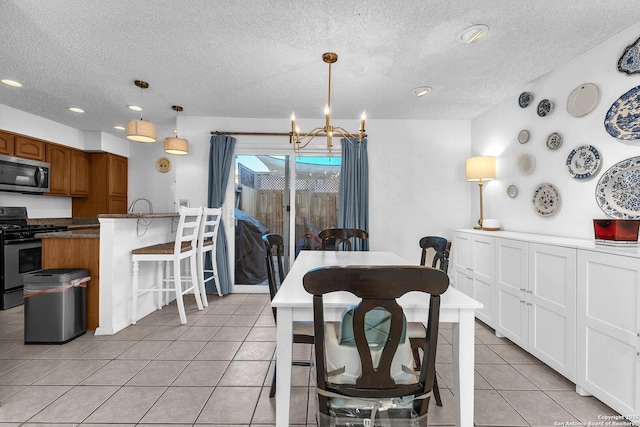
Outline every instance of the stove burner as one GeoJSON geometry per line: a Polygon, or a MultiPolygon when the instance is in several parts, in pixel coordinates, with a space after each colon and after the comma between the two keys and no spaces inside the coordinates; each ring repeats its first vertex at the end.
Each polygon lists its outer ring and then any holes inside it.
{"type": "Polygon", "coordinates": [[[18,229],[22,228],[18,225],[14,224],[0,224],[0,230],[7,230],[18,229]]]}

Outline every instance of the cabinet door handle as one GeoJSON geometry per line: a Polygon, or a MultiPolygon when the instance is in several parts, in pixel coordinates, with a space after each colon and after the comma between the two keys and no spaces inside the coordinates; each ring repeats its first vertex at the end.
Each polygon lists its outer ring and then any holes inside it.
{"type": "Polygon", "coordinates": [[[530,294],[534,293],[530,290],[526,290],[526,293],[530,294]]]}
{"type": "Polygon", "coordinates": [[[525,292],[526,292],[526,289],[525,288],[521,288],[518,290],[525,292]]]}
{"type": "Polygon", "coordinates": [[[526,303],[526,305],[531,306],[532,306],[532,303],[526,303]]]}
{"type": "Polygon", "coordinates": [[[520,303],[524,303],[523,304],[527,302],[524,300],[520,300],[520,303]]]}

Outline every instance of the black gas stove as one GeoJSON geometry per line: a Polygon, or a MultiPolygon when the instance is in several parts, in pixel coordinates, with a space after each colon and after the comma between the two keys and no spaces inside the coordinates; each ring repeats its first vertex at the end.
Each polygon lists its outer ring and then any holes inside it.
{"type": "Polygon", "coordinates": [[[22,278],[26,274],[42,269],[42,248],[41,239],[37,238],[35,234],[62,231],[66,231],[68,227],[47,224],[33,225],[28,225],[27,211],[25,207],[0,207],[0,309],[7,309],[22,304],[23,294],[22,278]]]}
{"type": "Polygon", "coordinates": [[[35,239],[35,234],[62,231],[67,231],[67,226],[58,226],[50,224],[32,225],[24,224],[26,225],[8,224],[0,224],[0,233],[2,233],[5,242],[27,241],[35,239]]]}

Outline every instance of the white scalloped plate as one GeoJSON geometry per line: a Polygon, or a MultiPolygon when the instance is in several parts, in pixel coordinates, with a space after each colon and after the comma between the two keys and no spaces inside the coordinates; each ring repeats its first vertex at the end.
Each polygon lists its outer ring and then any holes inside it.
{"type": "Polygon", "coordinates": [[[536,161],[534,156],[530,154],[523,154],[519,159],[518,163],[519,169],[523,175],[530,175],[535,169],[536,161]]]}

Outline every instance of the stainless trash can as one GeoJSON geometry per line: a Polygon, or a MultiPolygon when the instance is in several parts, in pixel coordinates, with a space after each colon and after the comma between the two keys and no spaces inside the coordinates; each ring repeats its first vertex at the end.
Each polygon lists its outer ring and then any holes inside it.
{"type": "Polygon", "coordinates": [[[70,341],[86,332],[86,287],[89,280],[88,271],[84,269],[47,269],[23,275],[24,295],[24,338],[25,344],[62,344],[70,341]]]}

